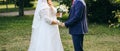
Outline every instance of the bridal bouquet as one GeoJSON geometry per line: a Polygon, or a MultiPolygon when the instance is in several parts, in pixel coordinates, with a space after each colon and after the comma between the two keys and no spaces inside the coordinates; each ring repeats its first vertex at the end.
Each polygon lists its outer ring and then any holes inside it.
{"type": "Polygon", "coordinates": [[[61,6],[61,4],[57,9],[57,17],[61,17],[60,18],[62,17],[63,10],[61,6]]]}
{"type": "Polygon", "coordinates": [[[68,12],[68,7],[64,5],[59,5],[61,6],[57,6],[57,17],[58,17],[62,18],[62,14],[63,15],[68,12]]]}

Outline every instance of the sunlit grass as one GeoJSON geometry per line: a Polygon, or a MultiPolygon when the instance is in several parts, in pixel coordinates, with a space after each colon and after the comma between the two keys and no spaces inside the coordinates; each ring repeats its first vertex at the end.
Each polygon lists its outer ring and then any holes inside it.
{"type": "MultiPolygon", "coordinates": [[[[8,8],[15,8],[15,5],[13,4],[8,4],[8,8]]],[[[6,9],[6,5],[4,4],[5,5],[0,5],[0,9],[6,9]]]]}
{"type": "Polygon", "coordinates": [[[85,51],[119,51],[120,49],[120,42],[119,44],[120,40],[119,41],[120,37],[120,30],[119,32],[120,29],[108,28],[108,26],[106,25],[92,24],[90,24],[89,27],[89,31],[88,35],[85,36],[85,44],[84,42],[85,47],[85,51]]]}

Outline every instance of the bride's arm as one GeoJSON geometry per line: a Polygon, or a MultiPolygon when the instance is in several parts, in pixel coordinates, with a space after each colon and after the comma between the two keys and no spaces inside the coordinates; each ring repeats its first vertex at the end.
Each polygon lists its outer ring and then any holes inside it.
{"type": "Polygon", "coordinates": [[[58,21],[57,20],[53,20],[50,18],[50,14],[49,9],[43,9],[45,10],[41,10],[39,13],[41,17],[45,19],[45,21],[49,24],[58,24],[58,21]]]}

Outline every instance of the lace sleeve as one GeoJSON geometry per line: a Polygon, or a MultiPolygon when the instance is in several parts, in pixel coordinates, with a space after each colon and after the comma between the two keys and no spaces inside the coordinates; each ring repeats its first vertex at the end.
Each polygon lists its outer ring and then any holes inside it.
{"type": "Polygon", "coordinates": [[[44,19],[48,24],[51,24],[52,23],[52,19],[50,18],[50,14],[49,9],[44,9],[39,12],[40,17],[44,19]]]}

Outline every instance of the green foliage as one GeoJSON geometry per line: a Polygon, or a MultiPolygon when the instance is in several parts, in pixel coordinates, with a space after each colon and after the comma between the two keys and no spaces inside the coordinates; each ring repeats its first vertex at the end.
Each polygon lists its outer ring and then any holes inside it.
{"type": "MultiPolygon", "coordinates": [[[[23,0],[23,3],[24,7],[33,7],[33,4],[29,2],[33,0],[23,0]]],[[[19,4],[18,0],[17,0],[16,5],[19,6],[19,4]]]]}
{"type": "MultiPolygon", "coordinates": [[[[113,23],[118,22],[118,18],[115,17],[115,15],[116,10],[120,10],[120,4],[118,3],[112,2],[116,0],[86,0],[87,7],[88,13],[88,20],[91,22],[104,23],[113,23]],[[115,12],[113,12],[114,10],[115,12]]],[[[62,4],[64,4],[70,7],[71,7],[72,0],[63,0],[62,4]]],[[[118,0],[116,1],[119,2],[118,0]]]]}
{"type": "Polygon", "coordinates": [[[120,3],[120,0],[116,0],[113,2],[117,3],[120,3]]]}
{"type": "Polygon", "coordinates": [[[61,0],[63,1],[59,4],[64,4],[69,7],[71,7],[72,3],[72,0],[61,0]]]}
{"type": "Polygon", "coordinates": [[[115,12],[114,13],[112,12],[117,10],[119,9],[118,5],[114,4],[111,2],[109,1],[111,0],[99,0],[93,1],[95,0],[89,0],[88,4],[87,2],[88,8],[88,14],[91,14],[87,16],[89,16],[89,21],[93,22],[106,23],[114,23],[119,21],[117,20],[119,19],[115,18],[115,12]]]}

